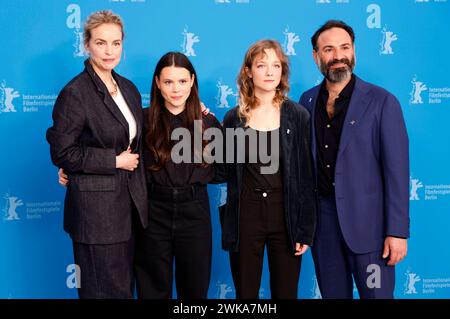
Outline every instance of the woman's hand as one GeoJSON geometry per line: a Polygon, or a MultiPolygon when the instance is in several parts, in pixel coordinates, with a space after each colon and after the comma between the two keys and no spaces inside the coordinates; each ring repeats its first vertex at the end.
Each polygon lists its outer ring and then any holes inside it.
{"type": "Polygon", "coordinates": [[[203,102],[200,102],[202,114],[205,116],[209,114],[210,113],[213,115],[215,115],[215,114],[209,111],[211,110],[205,106],[203,102]]]}
{"type": "Polygon", "coordinates": [[[116,156],[116,168],[122,169],[130,171],[134,171],[137,167],[139,163],[139,156],[140,155],[131,153],[131,149],[129,147],[128,149],[120,154],[120,155],[116,156]]]}
{"type": "Polygon", "coordinates": [[[58,171],[58,175],[59,179],[58,181],[62,186],[67,187],[67,186],[69,182],[68,177],[69,176],[65,174],[63,169],[61,167],[58,171]]]}
{"type": "Polygon", "coordinates": [[[295,250],[296,248],[295,256],[299,256],[302,255],[308,250],[309,246],[304,244],[298,243],[296,243],[296,247],[295,250]]]}

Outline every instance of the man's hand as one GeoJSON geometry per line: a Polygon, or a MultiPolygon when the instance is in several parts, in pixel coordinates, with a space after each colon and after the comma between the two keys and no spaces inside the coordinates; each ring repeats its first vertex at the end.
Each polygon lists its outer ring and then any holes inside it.
{"type": "Polygon", "coordinates": [[[385,259],[389,256],[389,260],[387,264],[389,266],[393,266],[398,263],[406,256],[407,252],[407,239],[398,238],[390,236],[387,236],[384,243],[384,249],[382,257],[385,259]]]}

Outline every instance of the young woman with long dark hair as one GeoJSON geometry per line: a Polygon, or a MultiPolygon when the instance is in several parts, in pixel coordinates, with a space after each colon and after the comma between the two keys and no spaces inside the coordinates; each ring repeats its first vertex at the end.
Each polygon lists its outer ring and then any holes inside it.
{"type": "Polygon", "coordinates": [[[221,128],[220,124],[212,114],[203,115],[198,90],[197,75],[192,64],[184,54],[176,52],[169,52],[160,59],[156,66],[152,80],[150,108],[144,110],[145,123],[144,128],[145,135],[144,158],[149,199],[149,226],[138,234],[136,241],[136,254],[135,263],[138,297],[143,298],[172,298],[173,268],[175,264],[175,275],[177,294],[178,298],[206,298],[210,281],[212,240],[209,202],[207,190],[207,186],[215,177],[214,165],[194,160],[196,153],[204,152],[205,142],[198,149],[190,148],[182,152],[192,151],[187,161],[180,162],[174,161],[173,146],[177,143],[170,138],[176,129],[187,129],[193,146],[194,132],[201,134],[209,127],[221,128]],[[195,126],[193,121],[199,121],[200,125],[195,126]]]}

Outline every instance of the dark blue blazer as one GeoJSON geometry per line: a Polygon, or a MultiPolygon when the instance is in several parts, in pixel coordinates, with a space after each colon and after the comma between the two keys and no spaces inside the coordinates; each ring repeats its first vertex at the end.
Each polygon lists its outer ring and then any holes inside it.
{"type": "MultiPolygon", "coordinates": [[[[337,158],[335,172],[335,190],[338,218],[345,241],[351,250],[356,253],[365,253],[375,251],[382,248],[386,236],[409,237],[409,142],[400,104],[394,96],[382,88],[368,83],[356,77],[356,82],[344,123],[337,158]]],[[[300,99],[300,103],[308,109],[311,114],[312,153],[316,164],[316,138],[314,121],[317,101],[320,85],[304,92],[300,99]]],[[[320,223],[320,214],[317,222],[320,223]]]]}
{"type": "MultiPolygon", "coordinates": [[[[85,69],[62,89],[56,101],[53,111],[53,125],[46,131],[53,163],[58,167],[63,168],[69,176],[69,183],[66,191],[64,217],[64,228],[70,235],[74,242],[88,244],[112,244],[127,241],[132,237],[133,206],[136,208],[142,226],[146,228],[148,221],[148,202],[144,168],[141,161],[137,169],[132,172],[116,168],[116,156],[127,149],[129,141],[128,123],[109,93],[105,85],[95,72],[89,62],[85,60],[85,69]]],[[[131,147],[134,153],[142,154],[143,113],[140,93],[133,83],[113,71],[112,75],[117,83],[136,121],[137,127],[137,134],[131,147]]]]}

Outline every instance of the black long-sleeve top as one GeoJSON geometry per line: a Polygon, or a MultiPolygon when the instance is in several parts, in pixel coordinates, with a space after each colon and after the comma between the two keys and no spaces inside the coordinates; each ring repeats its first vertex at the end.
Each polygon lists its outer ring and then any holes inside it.
{"type": "MultiPolygon", "coordinates": [[[[200,185],[205,185],[211,182],[215,175],[214,165],[201,166],[199,163],[174,163],[171,159],[158,171],[151,170],[148,168],[156,162],[154,156],[144,142],[144,163],[146,170],[146,177],[147,183],[170,187],[181,187],[195,184],[200,185]]],[[[170,124],[170,136],[173,130],[177,128],[186,127],[186,110],[176,115],[172,114],[165,108],[161,114],[161,116],[167,116],[170,124]]],[[[221,126],[218,120],[211,114],[202,117],[204,129],[214,127],[221,130],[221,126]]],[[[147,130],[148,126],[148,108],[144,110],[144,135],[147,130]]],[[[172,141],[172,147],[179,141],[172,141]]]]}

